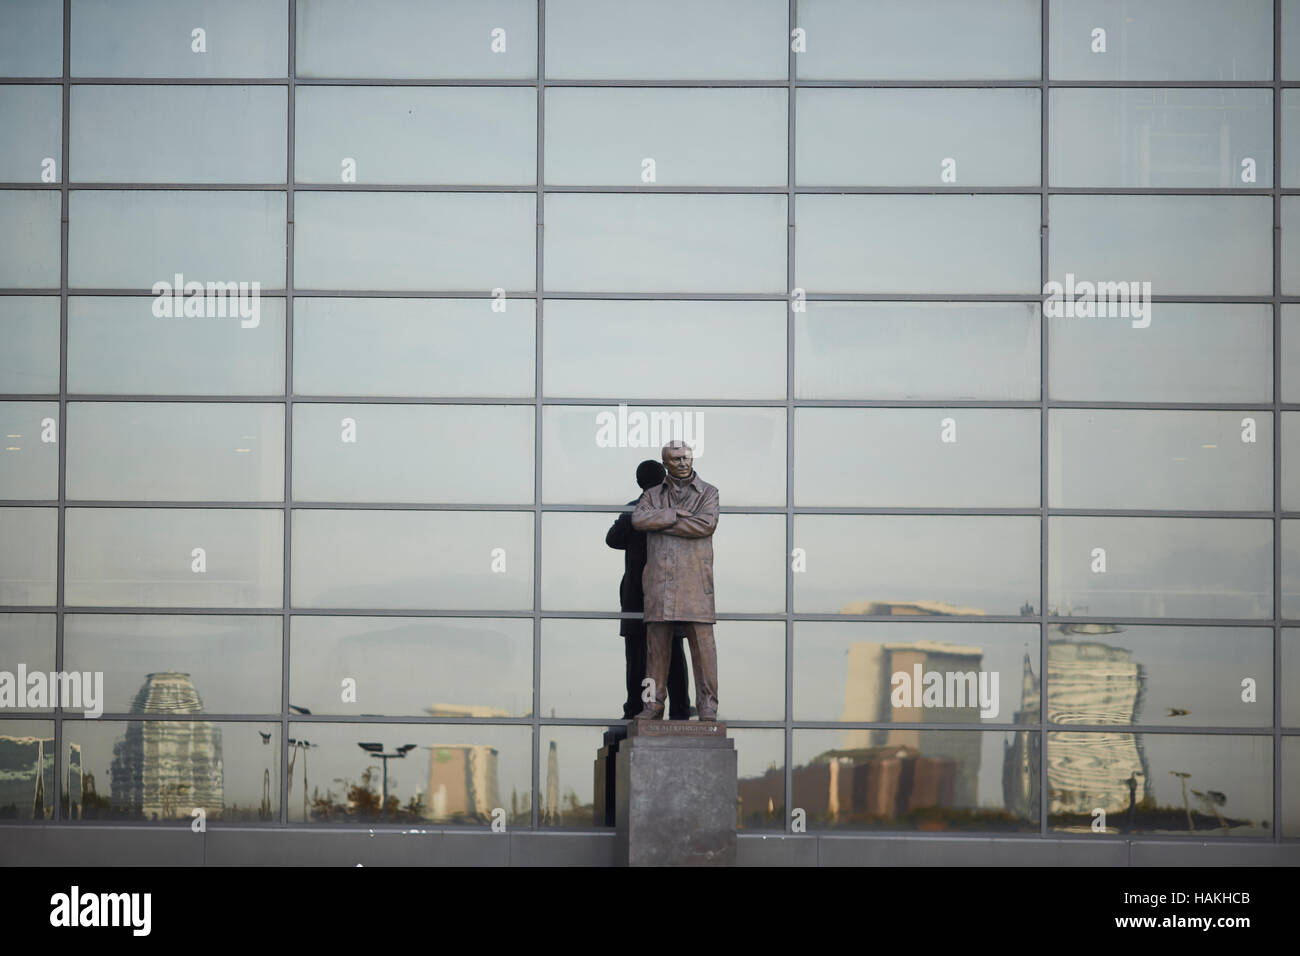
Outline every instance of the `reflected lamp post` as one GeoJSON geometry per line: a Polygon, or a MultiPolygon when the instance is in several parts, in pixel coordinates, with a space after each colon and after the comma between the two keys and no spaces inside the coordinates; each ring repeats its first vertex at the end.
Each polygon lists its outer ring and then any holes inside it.
{"type": "Polygon", "coordinates": [[[395,753],[389,754],[383,753],[383,747],[382,743],[359,742],[358,746],[365,751],[383,762],[383,776],[380,819],[384,818],[386,810],[388,778],[387,764],[390,759],[404,758],[409,751],[414,749],[416,745],[410,744],[399,747],[395,753]]]}

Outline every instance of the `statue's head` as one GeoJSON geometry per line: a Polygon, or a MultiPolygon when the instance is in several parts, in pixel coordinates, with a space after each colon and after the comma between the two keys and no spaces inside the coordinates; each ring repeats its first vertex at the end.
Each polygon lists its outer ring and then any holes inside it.
{"type": "Polygon", "coordinates": [[[693,472],[693,453],[690,447],[681,441],[675,440],[663,446],[662,457],[664,467],[669,474],[678,479],[687,479],[693,472]]]}

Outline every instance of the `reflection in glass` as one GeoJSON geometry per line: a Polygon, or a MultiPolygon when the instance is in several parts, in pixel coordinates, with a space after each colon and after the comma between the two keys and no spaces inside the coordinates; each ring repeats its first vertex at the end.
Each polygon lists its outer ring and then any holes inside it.
{"type": "Polygon", "coordinates": [[[1300,736],[1286,736],[1281,739],[1280,753],[1282,782],[1281,807],[1281,831],[1284,838],[1300,837],[1300,736]]]}
{"type": "MultiPolygon", "coordinates": [[[[547,184],[589,186],[785,186],[787,178],[787,94],[785,89],[615,88],[548,88],[546,95],[545,172],[547,184]],[[645,180],[646,159],[653,160],[654,179],[645,180]]],[[[638,33],[646,22],[639,17],[638,33]]],[[[726,36],[735,36],[734,24],[726,36]]]]}
{"type": "Polygon", "coordinates": [[[5,7],[6,29],[0,33],[0,77],[59,77],[63,71],[62,3],[51,3],[46,0],[8,0],[5,7]]]}
{"type": "Polygon", "coordinates": [[[1154,89],[1052,89],[1050,94],[1049,181],[1053,187],[1267,187],[1272,185],[1272,93],[1265,90],[1154,89]],[[1249,162],[1255,179],[1243,180],[1243,163],[1249,162]]]}
{"type": "Polygon", "coordinates": [[[1208,837],[1270,837],[1272,830],[1272,737],[1239,735],[1135,734],[1100,731],[1060,731],[1047,733],[1048,825],[1053,832],[1092,833],[1097,809],[1105,811],[1106,833],[1150,833],[1202,839],[1208,837]]]}
{"type": "Polygon", "coordinates": [[[534,408],[529,405],[366,405],[298,404],[294,407],[293,475],[295,500],[306,501],[509,504],[532,503],[534,487],[533,464],[534,408]]]}
{"type": "Polygon", "coordinates": [[[560,194],[546,196],[545,285],[548,290],[582,292],[784,293],[786,266],[786,199],[785,195],[560,194]]]}
{"type": "Polygon", "coordinates": [[[618,505],[641,494],[634,481],[637,464],[646,459],[660,460],[662,446],[671,440],[682,439],[694,448],[696,469],[705,480],[719,488],[722,507],[785,504],[785,408],[729,408],[717,406],[550,406],[543,408],[543,500],[549,503],[618,505]]]}
{"type": "Polygon", "coordinates": [[[73,85],[71,89],[70,180],[81,183],[285,183],[286,176],[287,89],[281,86],[226,86],[73,85]]]}
{"type": "Polygon", "coordinates": [[[1048,16],[1050,77],[1054,80],[1208,80],[1255,81],[1272,79],[1272,0],[1235,0],[1229,5],[1216,0],[1144,0],[1139,5],[1122,0],[1051,0],[1048,16]],[[1106,51],[1095,50],[1094,30],[1105,29],[1106,51]]]}
{"type": "Polygon", "coordinates": [[[1100,409],[1052,409],[1049,413],[1049,505],[1062,508],[1229,510],[1270,510],[1272,503],[1272,414],[1267,412],[1100,409]]]}
{"type": "Polygon", "coordinates": [[[57,288],[59,284],[60,258],[60,217],[61,201],[59,191],[49,189],[33,190],[0,190],[0,287],[19,288],[57,288]]]}
{"type": "Polygon", "coordinates": [[[55,599],[58,513],[56,508],[0,508],[0,605],[54,605],[55,599]]]}
{"type": "Polygon", "coordinates": [[[282,636],[282,620],[276,616],[69,614],[64,619],[65,666],[68,670],[104,672],[104,713],[121,714],[134,712],[136,692],[156,674],[176,672],[185,673],[205,704],[207,714],[275,714],[280,712],[282,636]]]}
{"type": "Polygon", "coordinates": [[[728,735],[734,740],[737,753],[738,830],[784,830],[786,818],[784,792],[785,759],[784,746],[784,734],[782,730],[728,727],[728,735]]]}
{"type": "Polygon", "coordinates": [[[796,168],[800,185],[824,186],[847,185],[878,186],[945,185],[1003,186],[1039,185],[1040,93],[1038,89],[853,89],[807,88],[799,90],[796,114],[796,168]]]}
{"type": "Polygon", "coordinates": [[[800,195],[796,202],[796,285],[811,292],[840,293],[914,292],[919,293],[1037,293],[1039,289],[1039,197],[1026,195],[878,195],[800,195]]]}
{"type": "Polygon", "coordinates": [[[1293,188],[1300,185],[1300,99],[1294,90],[1282,90],[1281,131],[1280,184],[1285,188],[1293,188]]]}
{"type": "Polygon", "coordinates": [[[300,77],[417,78],[527,78],[536,76],[537,8],[535,0],[478,0],[470,4],[431,4],[423,0],[373,0],[361,6],[349,0],[299,0],[297,10],[296,75],[300,77]],[[495,29],[503,30],[504,43],[493,43],[495,29]],[[431,55],[431,44],[436,44],[436,55],[431,55]]]}
{"type": "Polygon", "coordinates": [[[595,802],[593,764],[607,728],[584,726],[541,726],[540,731],[538,818],[539,826],[549,828],[578,828],[605,827],[604,817],[595,820],[595,802]]]}
{"type": "Polygon", "coordinates": [[[312,510],[297,510],[293,516],[292,604],[300,608],[359,608],[513,610],[532,608],[533,513],[527,512],[383,511],[312,510]]]}
{"type": "Polygon", "coordinates": [[[1,296],[0,301],[0,338],[6,345],[0,352],[0,393],[50,393],[59,391],[59,298],[52,296],[1,296]]]}
{"type": "Polygon", "coordinates": [[[68,605],[95,606],[205,607],[280,607],[282,584],[283,512],[278,510],[224,509],[68,508],[66,514],[65,598],[68,605]]]}
{"type": "Polygon", "coordinates": [[[1300,618],[1300,520],[1286,519],[1281,522],[1281,614],[1283,618],[1293,619],[1300,618]]]}
{"type": "Polygon", "coordinates": [[[794,664],[794,719],[802,721],[882,722],[1008,723],[1037,720],[1021,711],[1021,688],[1039,669],[1038,625],[1018,624],[894,623],[805,621],[795,623],[794,664]]]}
{"type": "Polygon", "coordinates": [[[132,0],[130,4],[105,5],[94,0],[71,0],[71,68],[73,76],[184,77],[282,77],[286,75],[288,41],[285,3],[260,0],[193,0],[182,4],[171,0],[132,0]],[[198,23],[206,32],[206,47],[202,55],[196,55],[192,31],[198,23]]]}
{"type": "Polygon", "coordinates": [[[804,313],[795,313],[795,398],[808,399],[950,399],[1037,400],[1039,396],[1040,324],[1038,304],[808,301],[804,313]]]}
{"type": "Polygon", "coordinates": [[[1300,293],[1300,203],[1295,196],[1281,198],[1280,214],[1281,278],[1281,291],[1285,296],[1300,293]]]}
{"type": "Polygon", "coordinates": [[[294,389],[298,395],[343,395],[409,397],[531,397],[534,393],[535,366],[534,355],[535,303],[531,299],[507,301],[506,313],[491,312],[491,300],[390,298],[382,299],[297,297],[294,306],[294,389]]]}
{"type": "MultiPolygon", "coordinates": [[[[1272,310],[1269,305],[1159,302],[1151,305],[1151,325],[1134,329],[1132,319],[1120,316],[1083,319],[1076,317],[1049,317],[1049,379],[1052,399],[1067,401],[1204,402],[1272,402],[1272,310]]],[[[1287,366],[1284,359],[1283,382],[1285,386],[1287,366]]],[[[1283,344],[1287,341],[1284,321],[1283,344]]]]}
{"type": "Polygon", "coordinates": [[[1068,616],[1267,618],[1272,616],[1272,521],[1263,519],[1110,517],[1056,517],[1049,518],[1048,614],[1068,616]]]}
{"type": "Polygon", "coordinates": [[[527,290],[535,287],[536,195],[512,193],[367,193],[303,191],[295,198],[295,284],[304,289],[373,290],[395,291],[492,289],[527,290]]]}
{"type": "Polygon", "coordinates": [[[1300,304],[1281,304],[1279,315],[1281,339],[1280,348],[1280,377],[1279,388],[1281,402],[1300,402],[1300,304]]]}
{"type": "Polygon", "coordinates": [[[793,804],[806,810],[808,830],[869,829],[939,831],[1038,831],[1039,783],[1038,734],[1026,731],[1007,732],[964,730],[847,729],[793,731],[793,804]]]}
{"type": "Polygon", "coordinates": [[[1039,413],[1037,409],[911,408],[883,409],[839,408],[801,408],[796,411],[794,457],[796,506],[887,507],[1037,507],[1039,497],[1039,413]]]}
{"type": "MultiPolygon", "coordinates": [[[[124,296],[100,297],[74,296],[68,299],[68,390],[84,394],[241,395],[276,395],[284,392],[285,299],[265,297],[260,300],[260,323],[245,327],[242,320],[155,317],[152,312],[153,298],[124,296]]],[[[302,309],[301,299],[295,305],[295,313],[302,309]]]]}
{"type": "MultiPolygon", "coordinates": [[[[178,272],[185,282],[260,282],[262,291],[283,288],[285,280],[286,196],[282,191],[76,190],[69,194],[68,274],[70,286],[85,288],[151,290],[159,282],[173,283],[178,272]]],[[[227,317],[173,318],[173,322],[206,322],[238,327],[252,318],[227,317]]]]}
{"type": "Polygon", "coordinates": [[[1285,727],[1300,727],[1300,628],[1281,628],[1281,651],[1280,674],[1281,698],[1281,724],[1285,727]]]}
{"type": "Polygon", "coordinates": [[[381,714],[391,716],[469,717],[476,718],[526,717],[532,714],[532,621],[526,618],[430,618],[293,616],[291,625],[290,704],[294,709],[315,714],[381,714]],[[356,702],[341,701],[340,688],[345,678],[356,680],[356,702]]]}
{"type": "MultiPolygon", "coordinates": [[[[623,572],[623,553],[605,546],[605,536],[616,517],[616,513],[545,512],[542,517],[542,608],[546,610],[619,612],[619,582],[623,572]]],[[[722,514],[714,539],[716,608],[719,613],[763,614],[784,612],[785,531],[783,515],[722,514]]],[[[613,624],[610,633],[617,634],[617,624],[613,624]]]]}
{"type": "Polygon", "coordinates": [[[798,77],[803,79],[922,80],[1033,79],[1040,76],[1040,0],[933,0],[866,4],[853,0],[798,0],[798,24],[810,36],[807,51],[794,57],[798,77]]]}
{"type": "MultiPolygon", "coordinates": [[[[39,672],[47,674],[54,671],[55,659],[56,622],[54,614],[0,613],[0,672],[7,672],[13,682],[0,698],[4,700],[3,709],[7,712],[27,713],[51,711],[50,707],[32,707],[27,704],[42,702],[28,697],[28,688],[16,678],[21,665],[29,674],[39,672]],[[4,699],[10,691],[14,694],[13,699],[4,699]]],[[[0,734],[4,733],[5,723],[0,722],[0,734]]],[[[0,796],[0,806],[5,801],[0,796]]],[[[0,757],[0,769],[4,765],[0,757]]]]}
{"type": "Polygon", "coordinates": [[[606,3],[602,0],[552,0],[546,4],[546,72],[549,79],[696,80],[784,80],[787,75],[787,54],[784,42],[790,12],[786,0],[659,0],[651,18],[635,5],[606,3]]]}
{"type": "Polygon", "coordinates": [[[53,402],[0,402],[0,498],[13,500],[54,499],[58,498],[58,445],[57,441],[59,405],[53,402]]]}
{"type": "MultiPolygon", "coordinates": [[[[1272,634],[1270,629],[1065,623],[1053,626],[1048,648],[1047,694],[1048,722],[1064,724],[1122,724],[1243,727],[1272,726],[1272,634]]],[[[1024,684],[1023,708],[1035,722],[1039,712],[1039,687],[1037,678],[1024,684]]]]}
{"type": "Polygon", "coordinates": [[[359,724],[300,722],[290,724],[292,768],[289,773],[289,821],[327,824],[386,823],[490,824],[496,809],[504,809],[507,826],[528,826],[531,812],[531,729],[527,726],[497,726],[478,724],[359,724]],[[402,757],[382,761],[377,754],[393,754],[412,744],[402,757]],[[369,752],[358,744],[382,745],[383,751],[369,752]]]}
{"type": "Polygon", "coordinates": [[[189,674],[171,671],[148,674],[136,692],[130,710],[131,714],[165,715],[166,719],[120,721],[100,720],[67,721],[63,725],[69,783],[69,820],[169,822],[193,819],[195,809],[202,809],[209,823],[271,823],[279,820],[280,745],[278,723],[226,722],[177,718],[209,712],[189,674]]]}
{"type": "MultiPolygon", "coordinates": [[[[0,115],[7,119],[0,131],[0,182],[21,183],[41,183],[49,170],[48,161],[53,160],[54,179],[45,181],[61,182],[63,177],[60,167],[62,152],[62,102],[60,86],[10,85],[0,87],[0,115]]],[[[5,8],[6,32],[13,27],[10,22],[12,3],[5,8]]],[[[3,64],[4,52],[0,46],[0,64],[3,64]]],[[[7,75],[0,68],[0,76],[7,75]]]]}
{"type": "MultiPolygon", "coordinates": [[[[0,821],[9,824],[51,820],[54,812],[55,768],[54,722],[42,720],[2,720],[0,724],[0,821]]],[[[79,765],[77,771],[69,769],[69,777],[74,782],[79,776],[79,765]]],[[[65,786],[65,801],[68,790],[65,786]]]]}
{"type": "MultiPolygon", "coordinates": [[[[1271,199],[1261,196],[1214,196],[1054,195],[1048,199],[1052,234],[1049,244],[1049,278],[1065,284],[1068,272],[1080,281],[1150,281],[1150,295],[1268,295],[1272,287],[1271,199]]],[[[1152,323],[1159,321],[1160,303],[1153,308],[1152,323]]]]}
{"type": "Polygon", "coordinates": [[[356,87],[303,85],[295,93],[295,179],[297,183],[426,184],[476,184],[519,185],[535,183],[537,103],[534,89],[502,87],[356,87]],[[345,165],[356,179],[343,179],[345,165]]]}
{"type": "Polygon", "coordinates": [[[548,397],[628,399],[671,396],[677,400],[718,399],[736,401],[786,398],[786,304],[779,302],[690,301],[680,300],[623,300],[609,301],[548,299],[544,315],[543,382],[548,397]],[[693,348],[683,349],[679,343],[690,340],[693,348]]]}
{"type": "Polygon", "coordinates": [[[794,546],[807,552],[807,571],[794,575],[794,597],[796,613],[969,615],[992,614],[1004,615],[1033,614],[1039,591],[1039,519],[1025,516],[838,515],[796,515],[794,546]]]}
{"type": "Polygon", "coordinates": [[[193,403],[73,402],[68,405],[67,497],[71,499],[199,501],[274,501],[284,497],[284,405],[243,403],[193,403]]]}

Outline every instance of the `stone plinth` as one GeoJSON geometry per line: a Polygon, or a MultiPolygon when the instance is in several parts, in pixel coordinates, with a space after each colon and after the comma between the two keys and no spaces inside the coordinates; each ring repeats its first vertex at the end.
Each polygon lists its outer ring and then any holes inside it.
{"type": "Polygon", "coordinates": [[[724,723],[693,721],[633,721],[629,723],[627,739],[619,742],[616,755],[615,818],[619,863],[631,866],[727,866],[735,863],[737,804],[737,755],[724,723]]]}

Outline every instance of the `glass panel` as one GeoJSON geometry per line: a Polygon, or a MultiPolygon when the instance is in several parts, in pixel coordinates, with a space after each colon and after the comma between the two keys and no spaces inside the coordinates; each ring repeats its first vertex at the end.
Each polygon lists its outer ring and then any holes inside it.
{"type": "Polygon", "coordinates": [[[58,436],[59,406],[57,402],[0,402],[0,475],[0,498],[15,500],[58,499],[58,436]]]}
{"type": "Polygon", "coordinates": [[[536,91],[528,88],[457,88],[300,86],[295,93],[295,178],[298,183],[463,184],[531,184],[536,182],[536,91]]]}
{"type": "Polygon", "coordinates": [[[786,305],[780,302],[556,300],[547,300],[544,318],[543,379],[547,396],[572,398],[639,397],[647,398],[671,396],[678,399],[784,400],[786,392],[786,305]],[[679,347],[686,340],[694,345],[689,350],[679,347]]]}
{"type": "Polygon", "coordinates": [[[1048,16],[1050,77],[1054,80],[1210,80],[1255,81],[1272,79],[1272,0],[1145,0],[1137,4],[1122,0],[1051,0],[1048,16]]]}
{"type": "MultiPolygon", "coordinates": [[[[7,823],[25,823],[35,821],[49,821],[54,817],[55,765],[54,722],[42,720],[0,720],[0,817],[7,823]]],[[[69,770],[70,783],[79,782],[79,772],[69,770]]]]}
{"type": "Polygon", "coordinates": [[[244,501],[278,501],[284,497],[284,406],[243,403],[73,403],[68,404],[67,498],[77,500],[244,501]]]}
{"type": "Polygon", "coordinates": [[[1272,287],[1271,202],[1268,197],[1202,196],[1059,195],[1048,197],[1053,236],[1049,245],[1049,277],[1065,285],[1071,275],[1086,282],[1149,281],[1145,302],[1152,295],[1269,295],[1272,287]]]}
{"type": "Polygon", "coordinates": [[[59,298],[46,296],[0,296],[0,338],[6,345],[0,352],[0,393],[51,393],[59,391],[59,298]]]}
{"type": "Polygon", "coordinates": [[[796,286],[818,292],[892,292],[1039,293],[1039,198],[1031,195],[996,196],[984,195],[801,195],[796,201],[796,286]]]}
{"type": "Polygon", "coordinates": [[[605,827],[604,817],[594,819],[594,783],[593,762],[598,751],[603,745],[604,727],[546,726],[540,728],[539,815],[539,826],[550,828],[576,828],[587,829],[605,827]]]}
{"type": "Polygon", "coordinates": [[[297,404],[294,409],[294,498],[301,501],[338,501],[501,504],[531,503],[534,489],[533,448],[534,408],[528,405],[351,405],[297,404]]]}
{"type": "Polygon", "coordinates": [[[1300,305],[1282,304],[1279,314],[1281,336],[1280,352],[1281,380],[1279,384],[1280,398],[1282,402],[1300,402],[1300,305]]]}
{"type": "Polygon", "coordinates": [[[1281,291],[1285,296],[1300,293],[1300,204],[1295,197],[1282,197],[1280,206],[1281,244],[1281,291]]]}
{"type": "MultiPolygon", "coordinates": [[[[256,300],[257,324],[242,318],[154,316],[155,298],[116,296],[94,297],[74,296],[68,299],[68,380],[70,392],[86,394],[237,395],[276,395],[284,392],[285,299],[264,297],[256,300]]],[[[302,308],[301,299],[294,305],[297,313],[302,308]]]]}
{"type": "Polygon", "coordinates": [[[634,480],[637,467],[642,460],[661,460],[662,446],[671,440],[684,439],[694,450],[696,470],[703,479],[718,488],[722,507],[785,504],[785,408],[742,408],[674,406],[645,407],[621,406],[546,406],[543,411],[543,500],[549,503],[584,504],[616,504],[641,494],[634,480]]]}
{"type": "Polygon", "coordinates": [[[1266,187],[1272,185],[1272,93],[1266,90],[1116,89],[1053,89],[1050,94],[1049,181],[1054,187],[1266,187]]]}
{"type": "Polygon", "coordinates": [[[1300,98],[1294,90],[1284,90],[1282,94],[1280,178],[1283,188],[1300,186],[1300,98]]]}
{"type": "Polygon", "coordinates": [[[786,197],[782,195],[707,195],[553,194],[546,196],[545,285],[547,289],[583,292],[723,292],[785,293],[786,241],[786,197]]]}
{"type": "Polygon", "coordinates": [[[95,0],[71,0],[71,60],[73,76],[206,77],[285,77],[287,66],[287,9],[285,0],[133,0],[128,4],[106,5],[95,0]]]}
{"type": "Polygon", "coordinates": [[[1107,732],[1063,731],[1047,733],[1049,831],[1091,833],[1096,808],[1105,811],[1107,832],[1186,835],[1190,838],[1272,836],[1272,737],[1239,735],[1135,734],[1107,732]]]}
{"type": "MultiPolygon", "coordinates": [[[[542,515],[542,607],[546,610],[615,612],[619,610],[619,583],[624,569],[622,552],[604,546],[605,536],[616,516],[606,513],[550,512],[542,515]]],[[[716,612],[723,614],[734,613],[759,614],[784,612],[784,515],[724,514],[714,539],[716,612]]],[[[618,632],[617,622],[605,622],[611,635],[618,632]]]]}
{"type": "Polygon", "coordinates": [[[56,580],[58,511],[54,508],[15,508],[0,508],[0,605],[54,605],[56,580]]]}
{"type": "Polygon", "coordinates": [[[532,621],[527,618],[434,618],[294,616],[292,622],[290,705],[313,714],[414,716],[492,718],[530,716],[533,710],[532,683],[532,621]],[[354,694],[345,701],[341,688],[345,679],[355,680],[354,694]]]}
{"type": "Polygon", "coordinates": [[[788,4],[783,0],[659,0],[652,16],[633,4],[611,4],[598,0],[551,0],[546,5],[546,72],[549,79],[784,80],[787,76],[788,4]]]}
{"type": "Polygon", "coordinates": [[[1300,836],[1300,737],[1290,736],[1282,738],[1280,752],[1282,780],[1281,814],[1282,837],[1289,838],[1300,836]]]}
{"type": "Polygon", "coordinates": [[[113,508],[102,509],[70,508],[66,511],[65,595],[69,606],[279,607],[282,602],[283,513],[276,510],[232,510],[113,508]]]}
{"type": "Polygon", "coordinates": [[[292,604],[297,607],[352,608],[513,610],[532,608],[533,517],[531,512],[378,511],[299,510],[293,516],[292,604]]]}
{"type": "Polygon", "coordinates": [[[1091,318],[1056,316],[1049,318],[1049,377],[1052,399],[1068,401],[1206,402],[1271,402],[1272,398],[1272,308],[1267,305],[1176,303],[1152,303],[1149,326],[1134,329],[1131,318],[1108,316],[1091,318]]]}
{"type": "MultiPolygon", "coordinates": [[[[55,668],[56,636],[56,619],[54,614],[0,613],[0,672],[6,673],[5,683],[10,685],[0,695],[1,707],[8,713],[51,712],[55,701],[48,696],[43,700],[34,694],[33,689],[19,671],[22,667],[28,674],[53,672],[55,668]]],[[[0,780],[5,780],[4,763],[0,756],[0,780]]],[[[4,734],[4,728],[11,725],[7,722],[0,722],[0,735],[4,734]]],[[[0,736],[0,754],[4,749],[3,736],[0,736]]],[[[4,807],[4,798],[0,795],[0,808],[4,807]]],[[[5,785],[0,782],[0,793],[5,785]]]]}
{"type": "Polygon", "coordinates": [[[1011,733],[968,730],[794,730],[792,742],[794,807],[805,810],[809,831],[842,829],[1037,832],[1039,804],[1038,734],[1023,731],[1011,733]]]}
{"type": "Polygon", "coordinates": [[[738,828],[742,830],[784,830],[786,818],[784,792],[785,760],[784,733],[780,730],[740,728],[729,727],[727,732],[734,739],[737,752],[738,776],[738,828]]]}
{"type": "MultiPolygon", "coordinates": [[[[194,809],[203,808],[208,823],[270,823],[279,821],[280,724],[169,719],[157,720],[64,722],[63,729],[70,778],[70,819],[150,822],[177,825],[176,821],[192,822],[194,809]]],[[[188,675],[169,672],[149,674],[136,692],[133,713],[160,714],[202,714],[205,709],[188,675]]]]}
{"type": "MultiPolygon", "coordinates": [[[[13,85],[0,87],[0,114],[7,121],[0,128],[0,182],[25,183],[62,182],[62,100],[60,86],[13,85]]],[[[3,41],[0,41],[0,66],[4,59],[3,41]]],[[[11,5],[6,5],[5,16],[8,22],[11,5]]]]}
{"type": "Polygon", "coordinates": [[[1281,617],[1292,619],[1300,618],[1300,520],[1287,520],[1281,521],[1281,617]]]}
{"type": "Polygon", "coordinates": [[[59,77],[63,71],[63,53],[62,4],[48,0],[8,0],[5,6],[6,29],[0,33],[0,77],[59,77]]]}
{"type": "MultiPolygon", "coordinates": [[[[1281,507],[1286,511],[1300,510],[1300,413],[1292,412],[1283,412],[1281,418],[1281,507]]],[[[1263,510],[1269,506],[1260,506],[1263,510]]]]}
{"type": "Polygon", "coordinates": [[[795,623],[793,719],[802,721],[884,723],[906,722],[989,723],[1001,724],[1037,721],[1037,691],[1031,713],[1022,697],[1022,686],[1036,681],[1040,658],[1038,625],[1023,624],[887,623],[814,621],[795,623]]]}
{"type": "Polygon", "coordinates": [[[1281,0],[1281,24],[1282,28],[1281,61],[1281,80],[1300,80],[1300,26],[1300,0],[1281,0]]]}
{"type": "MultiPolygon", "coordinates": [[[[542,620],[541,693],[540,709],[543,714],[565,718],[603,718],[618,721],[626,693],[626,649],[616,620],[564,620],[551,618],[542,620]]],[[[719,720],[780,720],[784,718],[785,623],[721,621],[714,628],[720,685],[719,720]]],[[[693,703],[695,694],[689,642],[680,637],[687,668],[688,699],[693,703]]]]}
{"type": "Polygon", "coordinates": [[[69,284],[85,288],[154,289],[155,283],[166,282],[174,295],[175,274],[183,275],[183,282],[260,282],[264,289],[282,288],[285,282],[286,196],[281,192],[191,191],[79,191],[69,193],[69,284]]]}
{"type": "Polygon", "coordinates": [[[1040,177],[1040,91],[1035,89],[980,90],[976,89],[800,89],[796,114],[796,169],[800,185],[910,186],[915,185],[1038,185],[1040,177]]]}
{"type": "Polygon", "coordinates": [[[170,183],[282,183],[286,182],[287,88],[272,86],[200,86],[90,85],[71,87],[70,179],[77,182],[170,183]]]}
{"type": "Polygon", "coordinates": [[[1093,409],[1052,409],[1049,413],[1049,506],[1063,508],[1183,510],[1272,510],[1272,414],[1268,412],[1093,409]]]}
{"type": "Polygon", "coordinates": [[[349,0],[297,0],[296,72],[299,77],[422,78],[527,78],[536,76],[537,26],[538,14],[535,0],[478,0],[469,4],[430,4],[422,0],[372,0],[361,7],[349,0]]]}
{"type": "Polygon", "coordinates": [[[1039,501],[1040,445],[1039,412],[1035,409],[916,408],[912,409],[802,408],[796,410],[794,458],[795,506],[890,507],[1036,507],[1039,501]],[[889,467],[879,467],[881,460],[889,460],[889,467]]]}
{"type": "Polygon", "coordinates": [[[800,79],[876,80],[1034,79],[1040,76],[1040,5],[1038,0],[895,0],[864,4],[854,0],[799,0],[797,25],[807,32],[807,50],[794,58],[800,79]]]}
{"type": "Polygon", "coordinates": [[[1090,517],[1061,517],[1049,518],[1048,602],[1050,615],[1073,616],[1264,618],[1272,616],[1272,521],[1265,519],[1090,517]]]}
{"type": "Polygon", "coordinates": [[[1300,727],[1300,628],[1281,628],[1281,665],[1280,669],[1281,705],[1280,711],[1282,727],[1300,727]]]}
{"type": "Polygon", "coordinates": [[[291,746],[291,756],[302,760],[302,768],[290,772],[288,798],[290,822],[336,824],[385,822],[391,824],[425,822],[491,825],[496,808],[506,809],[505,823],[513,827],[528,827],[531,810],[532,735],[529,726],[495,726],[475,724],[356,724],[306,722],[290,724],[290,734],[298,743],[291,746]],[[357,746],[362,743],[383,746],[382,754],[395,754],[401,746],[414,745],[402,758],[383,761],[357,746]]]}
{"type": "Polygon", "coordinates": [[[805,313],[795,312],[795,397],[803,399],[898,399],[1037,400],[1039,396],[1040,328],[1038,304],[807,301],[805,313]]]}
{"type": "Polygon", "coordinates": [[[198,713],[227,714],[279,714],[281,692],[282,619],[277,616],[67,614],[64,625],[65,667],[70,670],[104,673],[104,712],[112,714],[141,713],[140,690],[165,673],[171,676],[174,687],[188,681],[187,692],[197,696],[189,701],[198,713]]]}
{"type": "MultiPolygon", "coordinates": [[[[548,88],[545,115],[545,174],[548,184],[592,186],[785,186],[787,179],[787,91],[783,89],[672,89],[576,88],[548,88]]],[[[692,30],[698,29],[695,4],[691,16],[692,30]]],[[[725,35],[736,35],[734,23],[725,35]]],[[[646,22],[639,17],[638,33],[646,22]]]]}
{"type": "Polygon", "coordinates": [[[58,190],[0,190],[0,287],[23,288],[57,288],[60,280],[60,221],[61,199],[58,190]]]}
{"type": "Polygon", "coordinates": [[[295,200],[295,283],[299,288],[404,291],[443,289],[533,289],[535,284],[535,195],[527,194],[455,193],[383,193],[299,192],[295,200]]]}
{"type": "MultiPolygon", "coordinates": [[[[1180,726],[1269,727],[1272,723],[1272,630],[1267,628],[1227,628],[1068,623],[1054,626],[1055,635],[1050,639],[1047,686],[1048,722],[1064,724],[1134,724],[1180,726]]],[[[1036,681],[1025,689],[1025,705],[1033,709],[1033,720],[1037,720],[1039,689],[1036,681]]]]}
{"type": "Polygon", "coordinates": [[[371,299],[298,297],[294,305],[294,390],[301,395],[531,397],[534,393],[535,369],[534,347],[535,307],[534,300],[508,300],[505,312],[491,312],[491,300],[437,299],[371,299]]]}
{"type": "Polygon", "coordinates": [[[794,547],[802,552],[807,570],[794,574],[795,613],[1015,615],[1035,613],[1039,591],[1039,519],[1025,516],[829,515],[799,515],[795,517],[794,547]]]}

